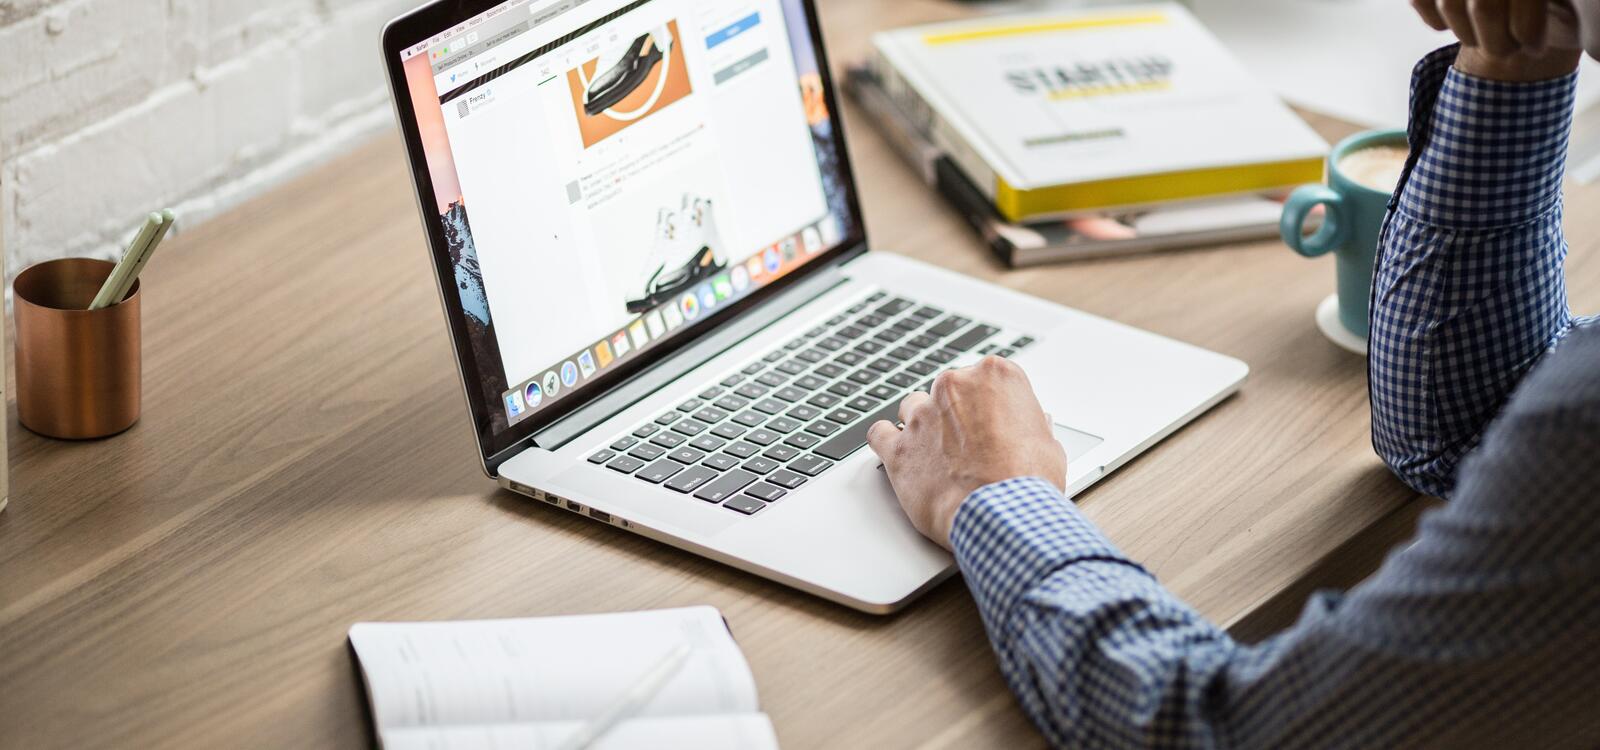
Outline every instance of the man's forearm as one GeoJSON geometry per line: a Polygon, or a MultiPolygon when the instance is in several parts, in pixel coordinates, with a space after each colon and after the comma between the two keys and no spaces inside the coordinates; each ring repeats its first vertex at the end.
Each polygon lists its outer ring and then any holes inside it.
{"type": "Polygon", "coordinates": [[[1562,273],[1566,251],[1561,229],[1561,189],[1575,84],[1573,75],[1532,83],[1484,80],[1451,65],[1484,72],[1473,55],[1450,48],[1434,53],[1419,66],[1414,85],[1411,133],[1414,166],[1397,194],[1380,242],[1373,299],[1370,369],[1374,446],[1398,475],[1421,492],[1446,497],[1453,490],[1457,463],[1471,450],[1525,373],[1571,325],[1562,273]]]}
{"type": "MultiPolygon", "coordinates": [[[[955,522],[954,547],[963,573],[977,603],[1003,673],[1023,709],[1055,747],[1337,747],[1363,744],[1327,727],[1351,694],[1365,689],[1359,677],[1339,668],[1363,658],[1362,638],[1347,624],[1336,624],[1339,596],[1316,594],[1294,630],[1257,647],[1241,645],[1161,586],[1149,573],[1124,555],[1056,489],[1042,480],[1022,478],[982,487],[962,505],[955,522]]],[[[1405,724],[1390,716],[1367,746],[1403,746],[1405,724]]]]}
{"type": "Polygon", "coordinates": [[[1424,520],[1415,543],[1387,560],[1382,570],[1346,596],[1321,591],[1311,597],[1294,626],[1263,643],[1243,646],[1186,605],[1117,549],[1052,486],[1038,479],[1015,479],[981,488],[962,505],[955,522],[955,553],[984,620],[1003,674],[1022,708],[1056,747],[1362,747],[1595,746],[1571,738],[1594,725],[1592,705],[1600,679],[1599,623],[1590,615],[1600,609],[1596,575],[1595,493],[1600,475],[1586,464],[1599,447],[1600,382],[1589,376],[1600,352],[1600,332],[1580,333],[1537,375],[1466,466],[1461,498],[1424,520]]]}
{"type": "Polygon", "coordinates": [[[1195,685],[1174,685],[1171,677],[1190,663],[1226,664],[1226,654],[1236,649],[1230,638],[1166,591],[1141,567],[1128,559],[1054,487],[1039,479],[1019,478],[984,487],[971,495],[957,513],[953,541],[958,561],[981,612],[1003,674],[1025,711],[1056,747],[1092,747],[1161,744],[1127,739],[1155,736],[1163,726],[1182,719],[1185,731],[1207,736],[1214,727],[1192,714],[1195,685]],[[1142,658],[1161,663],[1174,672],[1151,673],[1129,668],[1142,658]],[[1188,704],[1173,711],[1167,706],[1174,698],[1188,704]]]}

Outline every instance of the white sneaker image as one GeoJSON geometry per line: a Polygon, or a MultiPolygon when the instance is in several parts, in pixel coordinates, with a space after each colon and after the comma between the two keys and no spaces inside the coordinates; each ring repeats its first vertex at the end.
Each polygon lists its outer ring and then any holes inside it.
{"type": "Polygon", "coordinates": [[[626,301],[626,309],[633,314],[640,314],[669,301],[689,288],[710,278],[727,267],[728,259],[717,225],[712,201],[685,194],[677,210],[661,209],[658,214],[653,251],[637,283],[635,296],[626,301]]]}

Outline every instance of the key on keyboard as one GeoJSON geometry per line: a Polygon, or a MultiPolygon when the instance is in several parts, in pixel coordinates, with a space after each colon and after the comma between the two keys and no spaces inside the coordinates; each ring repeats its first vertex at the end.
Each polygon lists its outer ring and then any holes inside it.
{"type": "Polygon", "coordinates": [[[898,421],[898,401],[891,401],[877,411],[854,423],[835,436],[813,450],[814,454],[837,461],[850,455],[867,443],[867,434],[872,424],[882,420],[898,421]]]}
{"type": "Polygon", "coordinates": [[[640,470],[635,476],[640,479],[653,484],[658,484],[662,482],[683,470],[685,467],[669,459],[661,459],[640,470]]]}
{"type": "Polygon", "coordinates": [[[694,491],[718,476],[717,472],[701,466],[697,466],[686,469],[669,480],[665,483],[666,487],[675,491],[686,494],[694,491]]]}
{"type": "Polygon", "coordinates": [[[738,492],[758,479],[756,475],[741,469],[736,469],[730,471],[719,478],[705,485],[698,491],[694,493],[694,497],[708,502],[719,503],[738,492]]]}

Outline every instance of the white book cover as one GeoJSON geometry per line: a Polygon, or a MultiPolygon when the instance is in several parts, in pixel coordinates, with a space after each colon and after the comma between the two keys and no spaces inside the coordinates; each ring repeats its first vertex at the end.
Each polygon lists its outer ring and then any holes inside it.
{"type": "Polygon", "coordinates": [[[1165,3],[981,18],[884,32],[875,37],[877,71],[900,103],[911,97],[926,107],[928,134],[968,172],[1010,220],[1263,191],[1321,179],[1327,144],[1248,71],[1181,5],[1165,3]]]}

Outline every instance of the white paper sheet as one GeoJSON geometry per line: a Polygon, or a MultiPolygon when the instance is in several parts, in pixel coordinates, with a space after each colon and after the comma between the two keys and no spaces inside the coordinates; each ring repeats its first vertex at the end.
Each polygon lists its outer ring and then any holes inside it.
{"type": "MultiPolygon", "coordinates": [[[[1427,52],[1454,41],[1448,32],[1435,32],[1420,21],[1408,3],[1398,0],[1191,0],[1197,15],[1259,77],[1288,101],[1302,107],[1370,127],[1403,127],[1408,117],[1410,71],[1427,52]]],[[[1600,175],[1600,88],[1600,63],[1586,59],[1580,76],[1577,131],[1597,133],[1594,138],[1575,137],[1571,157],[1572,176],[1587,183],[1600,175]]]]}
{"type": "Polygon", "coordinates": [[[360,623],[350,629],[350,639],[359,657],[379,735],[401,728],[497,725],[587,721],[599,715],[647,670],[678,646],[688,644],[694,655],[638,713],[638,718],[749,715],[759,711],[753,675],[717,610],[708,606],[621,614],[454,622],[360,623]]]}

